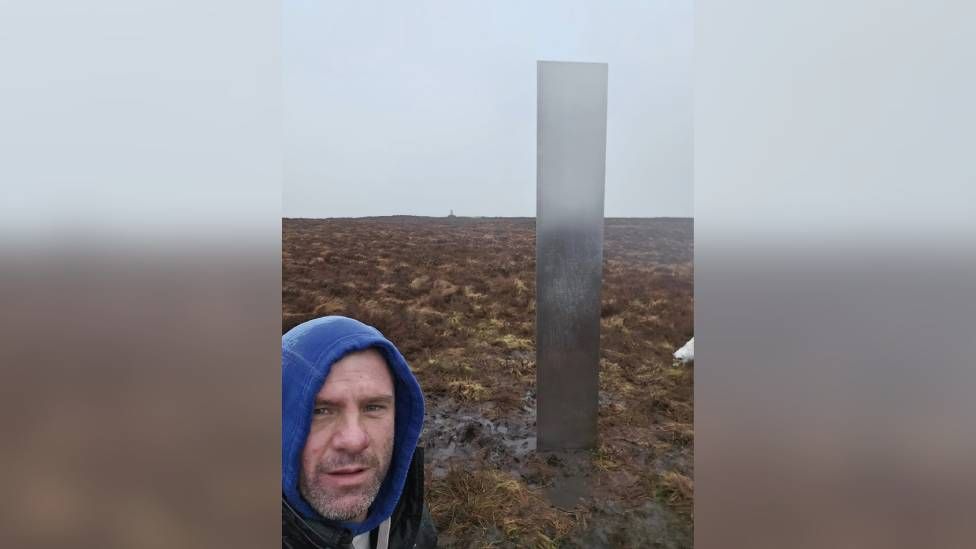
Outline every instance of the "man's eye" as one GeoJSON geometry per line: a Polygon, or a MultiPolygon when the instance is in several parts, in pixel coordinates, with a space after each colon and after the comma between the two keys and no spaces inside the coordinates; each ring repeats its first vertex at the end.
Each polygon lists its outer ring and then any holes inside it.
{"type": "Polygon", "coordinates": [[[382,411],[386,409],[386,405],[374,404],[370,404],[365,407],[366,412],[377,412],[382,411]]]}
{"type": "Polygon", "coordinates": [[[331,412],[332,411],[327,408],[323,407],[317,407],[313,409],[313,416],[322,416],[330,414],[331,412]]]}

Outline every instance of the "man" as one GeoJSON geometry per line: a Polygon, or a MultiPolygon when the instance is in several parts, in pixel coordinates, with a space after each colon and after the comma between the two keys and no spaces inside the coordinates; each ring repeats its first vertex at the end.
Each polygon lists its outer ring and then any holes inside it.
{"type": "Polygon", "coordinates": [[[424,402],[420,387],[399,350],[376,329],[349,318],[330,316],[307,321],[288,331],[282,338],[282,548],[328,548],[383,549],[436,547],[437,535],[423,500],[423,454],[417,443],[423,426],[424,402]]]}

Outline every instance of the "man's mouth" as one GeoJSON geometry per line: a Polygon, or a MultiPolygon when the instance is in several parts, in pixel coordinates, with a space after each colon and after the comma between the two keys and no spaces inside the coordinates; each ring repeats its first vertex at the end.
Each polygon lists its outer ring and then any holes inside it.
{"type": "Polygon", "coordinates": [[[352,466],[331,470],[324,475],[325,481],[335,489],[342,489],[359,487],[368,481],[370,468],[361,466],[352,466]]]}
{"type": "Polygon", "coordinates": [[[337,476],[349,476],[358,474],[363,472],[368,468],[362,467],[348,467],[344,468],[338,469],[328,472],[327,474],[337,476]]]}

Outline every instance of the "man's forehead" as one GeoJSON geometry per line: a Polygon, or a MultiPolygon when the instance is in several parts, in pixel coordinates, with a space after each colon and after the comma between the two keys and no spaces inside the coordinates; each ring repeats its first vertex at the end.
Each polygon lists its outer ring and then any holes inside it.
{"type": "Polygon", "coordinates": [[[342,383],[355,382],[372,387],[383,392],[387,392],[393,389],[393,373],[383,354],[378,349],[370,348],[362,350],[350,352],[334,363],[319,392],[319,396],[326,394],[333,383],[342,383]]]}

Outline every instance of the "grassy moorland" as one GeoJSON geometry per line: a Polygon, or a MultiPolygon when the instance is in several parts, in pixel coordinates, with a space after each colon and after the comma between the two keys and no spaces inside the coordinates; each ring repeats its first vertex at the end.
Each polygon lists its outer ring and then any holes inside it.
{"type": "Polygon", "coordinates": [[[670,355],[693,335],[693,223],[691,219],[607,219],[605,224],[604,283],[602,295],[599,448],[576,456],[535,453],[535,226],[532,218],[428,218],[397,216],[378,219],[283,219],[283,331],[314,317],[335,314],[350,316],[377,327],[401,349],[425,390],[428,412],[424,435],[428,500],[444,546],[691,547],[693,514],[693,365],[676,365],[670,355]]]}

